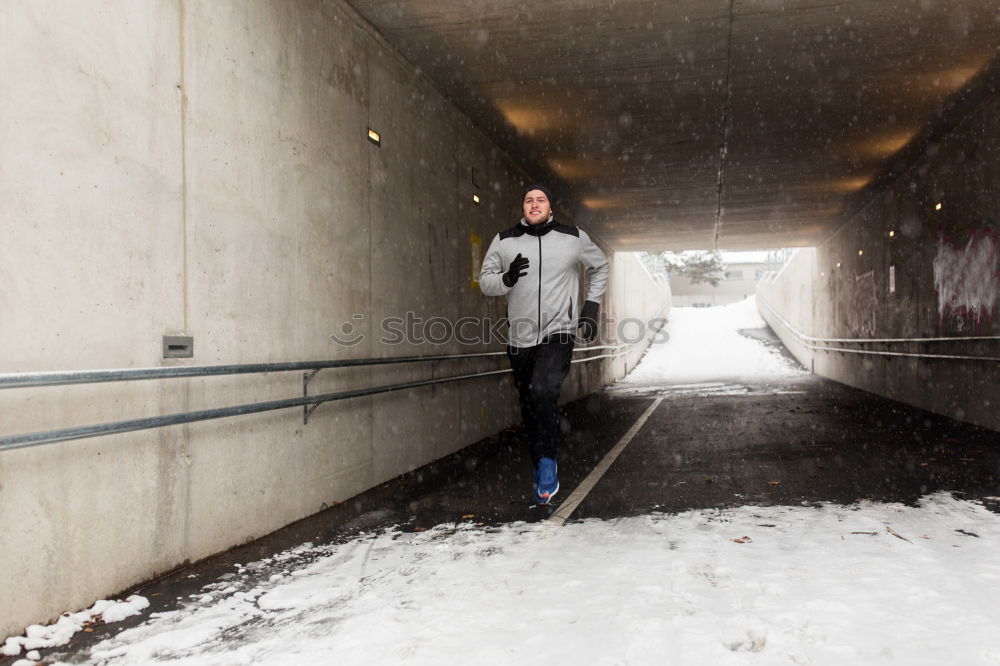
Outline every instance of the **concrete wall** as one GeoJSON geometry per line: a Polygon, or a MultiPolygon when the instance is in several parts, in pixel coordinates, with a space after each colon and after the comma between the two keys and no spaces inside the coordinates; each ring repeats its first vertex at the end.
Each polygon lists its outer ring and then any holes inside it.
{"type": "Polygon", "coordinates": [[[607,253],[611,262],[608,288],[601,309],[601,338],[586,346],[625,345],[622,349],[609,349],[579,354],[578,358],[608,354],[615,356],[606,360],[574,363],[569,376],[564,384],[560,401],[565,402],[593,392],[594,387],[606,385],[626,375],[637,365],[656,333],[663,325],[671,307],[671,293],[668,279],[652,277],[636,253],[607,253]]]}
{"type": "Polygon", "coordinates": [[[636,254],[619,254],[613,270],[612,299],[614,342],[629,345],[622,358],[616,361],[619,365],[609,368],[613,375],[606,378],[608,382],[628,374],[636,366],[646,351],[651,340],[657,331],[665,325],[672,306],[672,294],[669,280],[652,277],[636,254]]]}
{"type": "MultiPolygon", "coordinates": [[[[484,298],[473,284],[475,244],[512,224],[514,200],[525,174],[339,0],[86,0],[70,3],[12,0],[0,4],[0,99],[0,220],[0,372],[226,364],[495,350],[496,344],[384,342],[378,324],[388,317],[501,317],[504,300],[484,298]],[[195,358],[179,362],[160,358],[164,334],[194,335],[195,358]],[[347,322],[365,338],[354,346],[336,346],[330,339],[347,322]],[[368,126],[382,133],[381,148],[366,140],[368,126]]],[[[494,377],[319,406],[307,426],[297,409],[0,453],[0,636],[80,607],[180,565],[250,540],[498,431],[518,418],[511,381],[494,377]]],[[[0,432],[7,435],[302,395],[301,373],[0,391],[0,432]]],[[[311,393],[506,367],[501,358],[454,363],[323,371],[310,384],[311,393]]],[[[605,307],[624,315],[648,311],[663,293],[639,288],[634,265],[618,259],[605,307]]],[[[628,360],[576,364],[566,397],[579,396],[625,371],[628,360]]]]}
{"type": "Polygon", "coordinates": [[[763,317],[793,355],[808,368],[812,367],[814,354],[810,343],[795,333],[815,336],[814,311],[814,281],[817,252],[814,247],[797,249],[778,273],[766,273],[757,286],[756,302],[763,317]]]}
{"type": "MultiPolygon", "coordinates": [[[[943,338],[947,340],[843,346],[852,348],[914,354],[996,357],[1000,323],[995,316],[1000,292],[1000,239],[996,223],[1000,218],[1000,99],[994,97],[980,105],[940,141],[932,144],[919,162],[871,200],[858,214],[813,252],[799,252],[778,276],[758,285],[758,300],[771,306],[803,332],[816,337],[918,339],[943,338]]],[[[878,356],[804,349],[798,344],[789,344],[807,367],[814,367],[816,373],[856,387],[961,420],[1000,430],[1000,372],[997,361],[878,356]]],[[[781,335],[781,327],[764,307],[761,312],[781,335]]]]}

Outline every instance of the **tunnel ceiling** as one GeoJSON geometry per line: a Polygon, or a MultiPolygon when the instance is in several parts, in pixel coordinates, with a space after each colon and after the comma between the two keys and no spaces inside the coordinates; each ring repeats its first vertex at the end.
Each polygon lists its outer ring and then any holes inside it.
{"type": "Polygon", "coordinates": [[[555,179],[578,219],[617,249],[741,249],[814,245],[834,231],[853,210],[863,189],[885,174],[894,156],[926,132],[947,99],[954,99],[995,58],[1000,40],[1000,4],[995,0],[555,0],[533,3],[509,0],[350,0],[351,4],[501,146],[538,176],[555,179]]]}

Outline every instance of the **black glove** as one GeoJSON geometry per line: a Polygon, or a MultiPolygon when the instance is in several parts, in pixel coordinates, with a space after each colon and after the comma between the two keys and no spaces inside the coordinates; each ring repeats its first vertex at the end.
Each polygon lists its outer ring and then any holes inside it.
{"type": "Polygon", "coordinates": [[[509,266],[508,271],[503,274],[502,279],[503,284],[509,288],[513,287],[519,279],[527,274],[526,270],[530,261],[519,253],[509,266]]]}
{"type": "Polygon", "coordinates": [[[598,302],[587,300],[584,304],[581,311],[578,323],[578,327],[584,340],[589,342],[595,340],[598,335],[598,317],[600,305],[598,302]]]}

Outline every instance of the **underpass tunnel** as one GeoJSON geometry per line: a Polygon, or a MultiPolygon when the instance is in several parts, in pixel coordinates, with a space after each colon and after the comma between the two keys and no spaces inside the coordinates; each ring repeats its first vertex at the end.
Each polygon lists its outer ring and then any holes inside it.
{"type": "MultiPolygon", "coordinates": [[[[252,2],[91,0],[59,5],[47,1],[0,5],[0,99],[0,187],[5,235],[0,247],[0,570],[10,573],[0,603],[0,635],[8,635],[373,492],[406,475],[509,432],[521,420],[504,350],[505,302],[481,294],[478,269],[493,237],[518,222],[522,186],[539,180],[552,186],[558,220],[585,230],[610,260],[610,283],[601,303],[603,337],[576,349],[561,401],[596,433],[601,389],[630,375],[671,315],[670,282],[642,265],[637,252],[795,249],[757,288],[757,312],[813,381],[828,380],[804,409],[832,409],[865,393],[887,409],[923,410],[937,433],[953,426],[979,443],[1000,429],[997,217],[1000,212],[1000,10],[994,2],[731,0],[553,2],[527,8],[510,0],[252,2]],[[639,335],[623,334],[623,321],[639,322],[639,335]]],[[[607,419],[606,439],[579,439],[599,459],[646,409],[636,401],[607,419]]],[[[725,439],[752,414],[718,396],[697,406],[725,439]]],[[[620,494],[618,503],[580,507],[594,517],[646,509],[647,504],[620,494]]],[[[991,480],[983,470],[969,475],[984,492],[991,480]]]]}

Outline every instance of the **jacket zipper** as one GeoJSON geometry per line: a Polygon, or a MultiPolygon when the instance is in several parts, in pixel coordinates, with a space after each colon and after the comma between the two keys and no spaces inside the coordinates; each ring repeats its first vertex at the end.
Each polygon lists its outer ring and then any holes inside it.
{"type": "Polygon", "coordinates": [[[538,253],[539,257],[538,276],[538,313],[537,320],[539,328],[538,334],[536,340],[536,344],[540,344],[542,331],[541,328],[542,324],[541,317],[541,302],[542,280],[542,245],[541,234],[538,237],[538,253]]]}

